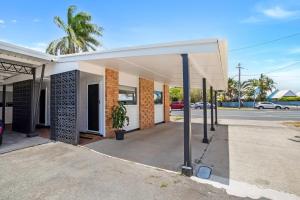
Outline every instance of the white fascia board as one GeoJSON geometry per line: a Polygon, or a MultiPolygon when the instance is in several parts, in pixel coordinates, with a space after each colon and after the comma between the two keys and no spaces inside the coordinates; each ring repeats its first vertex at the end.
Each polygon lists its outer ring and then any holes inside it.
{"type": "Polygon", "coordinates": [[[161,44],[155,45],[139,46],[137,47],[123,48],[111,50],[107,50],[95,52],[91,52],[68,55],[63,55],[58,58],[58,62],[74,61],[95,60],[99,59],[122,58],[126,57],[145,56],[159,55],[170,54],[174,54],[197,53],[210,53],[218,51],[218,39],[211,39],[209,40],[198,40],[182,42],[168,43],[161,44]]]}
{"type": "Polygon", "coordinates": [[[49,54],[48,54],[23,47],[8,43],[0,41],[0,50],[7,51],[13,53],[14,53],[39,59],[43,60],[48,61],[56,60],[56,57],[49,54]]]}

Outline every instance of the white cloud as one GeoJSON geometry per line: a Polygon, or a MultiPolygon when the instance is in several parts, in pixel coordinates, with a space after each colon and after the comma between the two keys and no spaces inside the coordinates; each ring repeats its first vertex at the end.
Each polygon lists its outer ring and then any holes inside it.
{"type": "Polygon", "coordinates": [[[295,47],[297,48],[293,48],[289,50],[288,51],[289,54],[300,54],[300,47],[295,47]]]}
{"type": "Polygon", "coordinates": [[[25,46],[28,48],[38,51],[45,52],[46,49],[48,45],[48,43],[44,42],[36,42],[38,43],[33,43],[33,44],[29,46],[25,46]]]}
{"type": "Polygon", "coordinates": [[[33,22],[37,23],[41,21],[40,19],[36,18],[32,20],[34,21],[33,22]]]}
{"type": "Polygon", "coordinates": [[[4,24],[6,22],[4,20],[0,19],[0,24],[4,24]]]}
{"type": "Polygon", "coordinates": [[[282,19],[283,19],[296,16],[297,14],[298,16],[298,11],[293,11],[284,9],[279,6],[275,6],[270,8],[264,9],[261,11],[265,16],[273,18],[282,19]]]}
{"type": "Polygon", "coordinates": [[[262,21],[263,20],[255,16],[251,16],[245,19],[241,20],[241,23],[257,23],[262,21]]]}
{"type": "Polygon", "coordinates": [[[17,23],[17,21],[18,20],[14,19],[10,21],[13,23],[17,23]]]}

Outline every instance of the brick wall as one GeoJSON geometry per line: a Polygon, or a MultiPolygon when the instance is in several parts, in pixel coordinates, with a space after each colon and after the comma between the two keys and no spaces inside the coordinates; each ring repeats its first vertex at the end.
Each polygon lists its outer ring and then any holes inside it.
{"type": "Polygon", "coordinates": [[[140,129],[142,129],[149,128],[154,126],[154,101],[153,97],[154,87],[154,81],[141,78],[139,78],[139,111],[140,125],[140,129]]]}
{"type": "Polygon", "coordinates": [[[170,120],[170,115],[169,110],[170,112],[170,106],[169,91],[169,87],[168,85],[164,85],[163,89],[164,89],[163,93],[164,95],[163,99],[164,103],[164,120],[165,122],[169,122],[170,120]]]}
{"type": "Polygon", "coordinates": [[[114,137],[114,133],[112,127],[112,108],[116,105],[118,105],[119,84],[119,75],[118,71],[106,68],[105,71],[105,121],[106,133],[106,137],[114,137]]]}

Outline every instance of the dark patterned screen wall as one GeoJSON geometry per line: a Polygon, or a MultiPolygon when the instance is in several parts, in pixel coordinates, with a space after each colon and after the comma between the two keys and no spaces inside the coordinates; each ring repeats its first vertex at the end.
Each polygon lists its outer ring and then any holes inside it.
{"type": "Polygon", "coordinates": [[[79,85],[79,78],[80,72],[77,70],[76,70],[53,75],[51,75],[51,135],[51,139],[77,145],[79,141],[78,120],[78,115],[79,85]]]}
{"type": "Polygon", "coordinates": [[[27,81],[17,82],[13,84],[13,120],[12,127],[13,131],[21,132],[23,133],[27,133],[27,134],[31,132],[31,124],[32,101],[31,103],[32,95],[32,89],[33,81],[31,80],[25,80],[27,81]]]}

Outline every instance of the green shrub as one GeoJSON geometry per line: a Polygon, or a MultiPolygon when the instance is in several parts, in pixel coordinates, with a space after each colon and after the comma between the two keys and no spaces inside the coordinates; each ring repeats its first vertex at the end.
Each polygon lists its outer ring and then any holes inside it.
{"type": "Polygon", "coordinates": [[[300,97],[283,97],[277,100],[281,101],[300,101],[300,97]]]}

